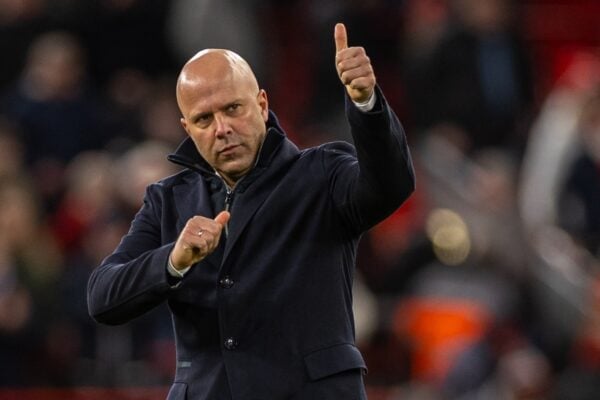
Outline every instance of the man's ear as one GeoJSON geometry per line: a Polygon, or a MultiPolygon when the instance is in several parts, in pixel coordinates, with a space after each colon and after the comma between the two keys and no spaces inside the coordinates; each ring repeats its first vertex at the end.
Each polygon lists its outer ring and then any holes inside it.
{"type": "Polygon", "coordinates": [[[258,102],[261,109],[261,113],[264,121],[267,122],[268,118],[268,111],[269,109],[268,104],[268,100],[266,92],[264,89],[260,89],[258,96],[258,102]]]}
{"type": "Polygon", "coordinates": [[[187,122],[184,117],[181,117],[180,119],[180,123],[183,128],[186,132],[187,133],[189,134],[189,132],[187,128],[187,122]]]}

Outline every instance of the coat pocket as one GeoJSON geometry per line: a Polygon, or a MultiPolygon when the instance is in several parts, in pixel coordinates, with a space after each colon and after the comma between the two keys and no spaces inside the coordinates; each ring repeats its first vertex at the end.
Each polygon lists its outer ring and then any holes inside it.
{"type": "Polygon", "coordinates": [[[366,365],[360,352],[355,345],[348,343],[343,343],[315,351],[309,354],[304,357],[304,361],[310,380],[316,380],[321,379],[338,373],[344,371],[354,369],[361,369],[366,372],[366,365]]]}
{"type": "Polygon", "coordinates": [[[187,399],[187,385],[186,383],[176,382],[171,387],[168,394],[167,399],[168,400],[183,400],[187,399]]]}

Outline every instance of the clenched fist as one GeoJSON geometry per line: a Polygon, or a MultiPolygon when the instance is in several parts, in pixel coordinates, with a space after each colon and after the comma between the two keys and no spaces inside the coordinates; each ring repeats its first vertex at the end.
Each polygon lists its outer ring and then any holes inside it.
{"type": "Polygon", "coordinates": [[[195,216],[189,219],[179,236],[171,253],[170,260],[173,267],[178,270],[184,269],[200,261],[210,254],[217,248],[222,232],[230,217],[230,213],[224,210],[213,219],[200,216],[195,216]]]}

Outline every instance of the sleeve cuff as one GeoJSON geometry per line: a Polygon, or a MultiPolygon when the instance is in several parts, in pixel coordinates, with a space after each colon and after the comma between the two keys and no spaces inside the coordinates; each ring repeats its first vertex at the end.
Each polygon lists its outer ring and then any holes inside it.
{"type": "Polygon", "coordinates": [[[353,101],[354,105],[361,111],[364,112],[368,112],[372,110],[374,108],[377,98],[375,91],[373,91],[373,93],[369,99],[365,102],[359,103],[353,101]]]}
{"type": "Polygon", "coordinates": [[[168,273],[173,277],[178,278],[183,278],[188,271],[190,270],[191,266],[188,267],[181,270],[177,270],[172,264],[170,256],[170,254],[168,258],[167,269],[168,273]]]}

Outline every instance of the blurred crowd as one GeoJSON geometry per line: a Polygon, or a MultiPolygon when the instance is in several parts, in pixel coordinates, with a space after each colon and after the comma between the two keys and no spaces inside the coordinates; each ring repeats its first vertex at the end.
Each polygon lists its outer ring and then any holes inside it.
{"type": "Polygon", "coordinates": [[[174,347],[169,313],[164,305],[133,322],[115,328],[96,325],[87,314],[86,285],[90,272],[115,248],[142,202],[146,185],[178,171],[165,159],[184,137],[173,92],[180,65],[198,50],[207,47],[233,48],[251,63],[287,133],[301,148],[331,140],[350,140],[343,114],[343,90],[334,71],[333,25],[337,20],[347,23],[350,45],[363,45],[373,61],[379,84],[406,127],[417,171],[417,190],[404,207],[364,236],[359,253],[355,295],[357,339],[369,367],[366,382],[373,400],[418,399],[594,399],[600,391],[600,81],[600,5],[593,0],[562,1],[460,0],[295,0],[291,1],[191,0],[0,0],[0,165],[0,387],[133,386],[170,383],[174,369],[174,347]]]}

